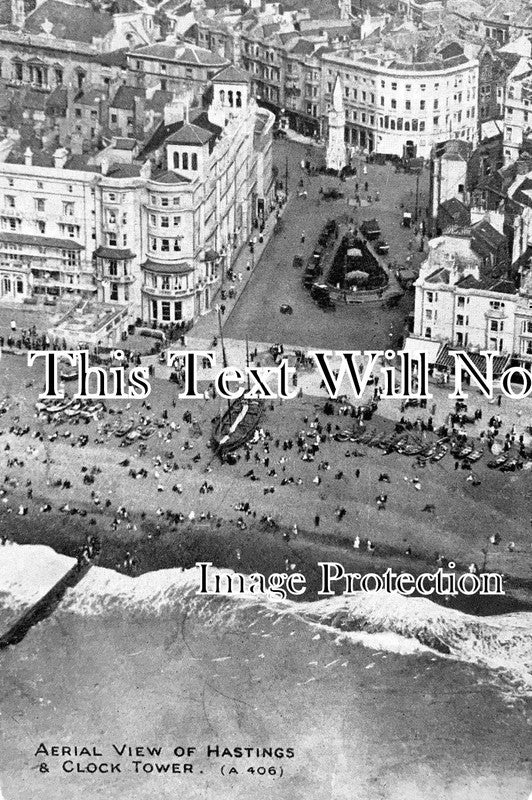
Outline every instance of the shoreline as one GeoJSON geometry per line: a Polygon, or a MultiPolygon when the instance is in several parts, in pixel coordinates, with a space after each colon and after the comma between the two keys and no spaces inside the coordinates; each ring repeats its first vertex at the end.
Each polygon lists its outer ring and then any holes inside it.
{"type": "MultiPolygon", "coordinates": [[[[299,597],[290,595],[287,599],[297,602],[312,602],[322,600],[327,596],[318,594],[321,583],[320,562],[339,562],[347,572],[359,572],[362,576],[372,573],[383,575],[388,568],[396,573],[407,572],[415,576],[425,572],[435,572],[434,566],[423,554],[406,556],[390,546],[382,545],[378,554],[353,549],[351,539],[346,536],[300,530],[294,539],[286,525],[272,529],[265,523],[253,521],[242,531],[233,520],[214,519],[180,523],[176,531],[156,517],[146,517],[138,531],[122,531],[118,538],[104,528],[111,515],[91,510],[86,516],[63,514],[53,511],[45,516],[16,518],[19,522],[12,540],[19,545],[46,545],[63,555],[75,557],[84,545],[87,535],[98,535],[102,543],[97,565],[132,577],[167,569],[190,569],[200,562],[211,562],[214,569],[226,569],[242,574],[261,573],[267,577],[272,573],[285,571],[287,561],[306,577],[306,591],[299,597]],[[126,569],[120,561],[123,552],[131,552],[137,565],[134,571],[126,569]],[[74,521],[72,527],[65,524],[65,519],[74,521]]],[[[532,601],[526,599],[532,589],[531,582],[513,578],[505,578],[505,596],[475,596],[457,595],[446,601],[439,595],[425,597],[436,605],[450,608],[479,617],[532,611],[532,601]]],[[[457,573],[466,572],[466,566],[458,564],[457,573]]],[[[340,582],[334,594],[343,595],[340,582]]],[[[410,597],[423,597],[414,591],[410,597]]],[[[254,592],[253,597],[266,596],[254,592]]]]}

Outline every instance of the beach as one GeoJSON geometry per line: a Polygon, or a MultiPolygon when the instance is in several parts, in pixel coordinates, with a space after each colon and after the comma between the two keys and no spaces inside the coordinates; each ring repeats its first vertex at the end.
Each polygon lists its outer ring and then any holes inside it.
{"type": "MultiPolygon", "coordinates": [[[[175,402],[176,385],[156,378],[148,406],[114,403],[96,420],[54,424],[34,416],[39,382],[14,355],[0,361],[6,393],[0,440],[4,476],[0,525],[9,542],[0,548],[0,574],[3,554],[16,551],[24,563],[43,562],[50,580],[59,568],[55,558],[75,558],[88,535],[97,534],[102,546],[100,559],[51,616],[33,628],[20,644],[0,652],[5,681],[2,736],[6,767],[0,774],[4,798],[50,797],[50,782],[57,781],[57,798],[187,797],[306,796],[394,800],[431,796],[456,800],[523,796],[529,784],[530,667],[530,498],[527,492],[528,470],[505,474],[476,465],[481,485],[472,486],[465,471],[456,471],[450,455],[423,468],[406,456],[327,437],[314,461],[304,461],[282,443],[308,428],[316,416],[333,431],[353,426],[349,417],[323,415],[323,398],[310,397],[266,407],[263,427],[272,434],[233,465],[219,463],[207,446],[216,401],[175,402]],[[437,553],[453,558],[463,572],[471,561],[504,574],[507,594],[503,599],[438,605],[422,598],[338,597],[315,602],[319,561],[338,561],[348,570],[383,572],[388,567],[415,573],[435,570],[437,553]],[[137,774],[128,758],[118,776],[64,772],[61,759],[52,759],[49,774],[39,773],[36,749],[44,743],[101,745],[104,760],[114,743],[160,744],[170,764],[176,745],[197,746],[193,775],[137,774]],[[199,560],[244,573],[299,570],[307,576],[309,590],[301,602],[278,603],[259,598],[196,597],[199,560]],[[297,753],[281,779],[243,772],[226,780],[206,753],[208,744],[291,747],[295,741],[297,753]],[[124,447],[114,432],[130,418],[154,431],[140,454],[137,443],[124,447]],[[381,511],[375,498],[384,489],[388,497],[381,511]],[[489,545],[493,531],[501,535],[501,544],[489,545]],[[430,644],[445,643],[448,656],[430,644]],[[46,554],[32,548],[46,544],[46,554]]],[[[0,594],[3,613],[17,611],[30,601],[18,582],[0,594]]],[[[378,414],[368,423],[381,431],[393,431],[394,420],[378,414]]]]}

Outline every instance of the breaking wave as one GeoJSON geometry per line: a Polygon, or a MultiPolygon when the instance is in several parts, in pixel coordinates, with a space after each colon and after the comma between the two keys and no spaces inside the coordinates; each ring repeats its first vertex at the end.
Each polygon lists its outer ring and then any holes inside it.
{"type": "MultiPolygon", "coordinates": [[[[358,643],[370,648],[408,655],[430,652],[487,668],[513,693],[532,695],[532,614],[527,612],[488,617],[476,617],[432,603],[429,599],[405,597],[399,594],[360,592],[352,596],[340,596],[312,602],[274,601],[255,596],[198,596],[199,569],[168,569],[130,577],[105,568],[93,567],[74,589],[68,589],[59,612],[91,617],[102,615],[140,615],[171,618],[177,612],[185,612],[196,619],[221,628],[247,623],[259,615],[267,617],[273,625],[284,620],[297,620],[308,626],[310,635],[334,636],[338,642],[358,643]]],[[[73,560],[57,554],[49,547],[15,545],[0,552],[0,610],[22,608],[55,581],[60,574],[70,567],[73,560]]]]}

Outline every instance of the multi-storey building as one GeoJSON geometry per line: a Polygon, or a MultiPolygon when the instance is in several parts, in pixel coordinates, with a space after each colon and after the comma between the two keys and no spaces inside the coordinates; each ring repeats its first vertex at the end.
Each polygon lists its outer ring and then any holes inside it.
{"type": "Polygon", "coordinates": [[[206,49],[187,42],[179,42],[175,39],[169,38],[164,42],[160,42],[133,50],[127,54],[128,71],[133,85],[147,89],[153,88],[165,91],[180,92],[191,87],[201,90],[215,74],[229,63],[226,59],[206,49]]]}
{"type": "MultiPolygon", "coordinates": [[[[156,129],[137,158],[135,141],[117,138],[113,146],[91,157],[70,154],[64,147],[52,154],[13,151],[0,167],[0,301],[53,301],[97,298],[108,309],[117,308],[117,315],[164,325],[190,321],[207,311],[237,248],[247,241],[255,222],[269,214],[274,186],[271,157],[273,115],[250,98],[247,75],[232,67],[222,70],[212,82],[214,98],[208,109],[178,109],[178,102],[169,106],[169,115],[156,129]]],[[[109,340],[118,330],[109,322],[109,340]]]]}
{"type": "Polygon", "coordinates": [[[467,57],[458,45],[453,44],[444,48],[430,61],[402,61],[396,58],[382,58],[375,54],[367,55],[353,51],[322,53],[322,93],[325,100],[330,101],[335,75],[339,73],[343,83],[346,112],[346,135],[349,143],[371,152],[386,154],[429,157],[433,145],[440,141],[453,138],[475,142],[477,138],[476,112],[478,84],[478,59],[467,57]]]}
{"type": "Polygon", "coordinates": [[[520,281],[511,280],[500,268],[485,260],[473,246],[469,232],[465,231],[461,234],[445,235],[430,241],[428,258],[421,267],[420,275],[415,284],[416,293],[415,306],[414,335],[471,351],[488,350],[500,354],[499,368],[508,361],[530,369],[532,365],[532,270],[528,264],[523,270],[520,281]]]}
{"type": "Polygon", "coordinates": [[[504,109],[503,136],[503,147],[504,163],[508,164],[517,160],[521,150],[529,136],[532,124],[532,60],[527,58],[521,58],[509,75],[507,81],[504,109]]]}

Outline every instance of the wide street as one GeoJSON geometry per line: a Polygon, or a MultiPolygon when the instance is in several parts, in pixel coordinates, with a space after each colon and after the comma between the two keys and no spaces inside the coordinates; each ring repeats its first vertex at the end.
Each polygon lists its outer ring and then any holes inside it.
{"type": "MultiPolygon", "coordinates": [[[[389,260],[405,266],[413,231],[401,227],[403,208],[414,211],[416,184],[415,175],[396,174],[392,166],[367,165],[367,176],[362,175],[362,161],[358,170],[359,175],[342,183],[335,177],[320,175],[309,177],[301,168],[301,160],[307,158],[316,166],[324,159],[323,149],[288,141],[275,141],[274,157],[279,179],[284,182],[286,163],[288,158],[288,183],[290,200],[283,216],[281,232],[272,237],[234,309],[224,324],[224,333],[228,338],[243,339],[247,336],[255,341],[280,342],[307,347],[323,347],[333,349],[368,349],[396,342],[403,332],[404,319],[413,308],[413,293],[407,294],[397,308],[390,310],[375,302],[346,305],[338,302],[336,312],[326,312],[318,308],[301,284],[301,270],[292,266],[293,255],[299,254],[308,257],[326,220],[333,217],[346,224],[351,216],[357,226],[362,220],[376,216],[390,247],[389,260]],[[362,188],[365,180],[369,181],[369,194],[380,192],[381,199],[357,210],[348,204],[348,198],[356,195],[355,182],[362,188]],[[342,199],[332,202],[320,199],[319,188],[338,187],[346,196],[342,199]],[[293,315],[282,315],[279,310],[282,303],[291,304],[293,315]],[[297,196],[301,178],[308,196],[297,196]],[[305,243],[301,243],[301,234],[305,233],[305,243]]],[[[428,173],[426,169],[420,177],[419,194],[421,208],[427,204],[428,173]]],[[[415,259],[422,255],[414,252],[415,259]]]]}

